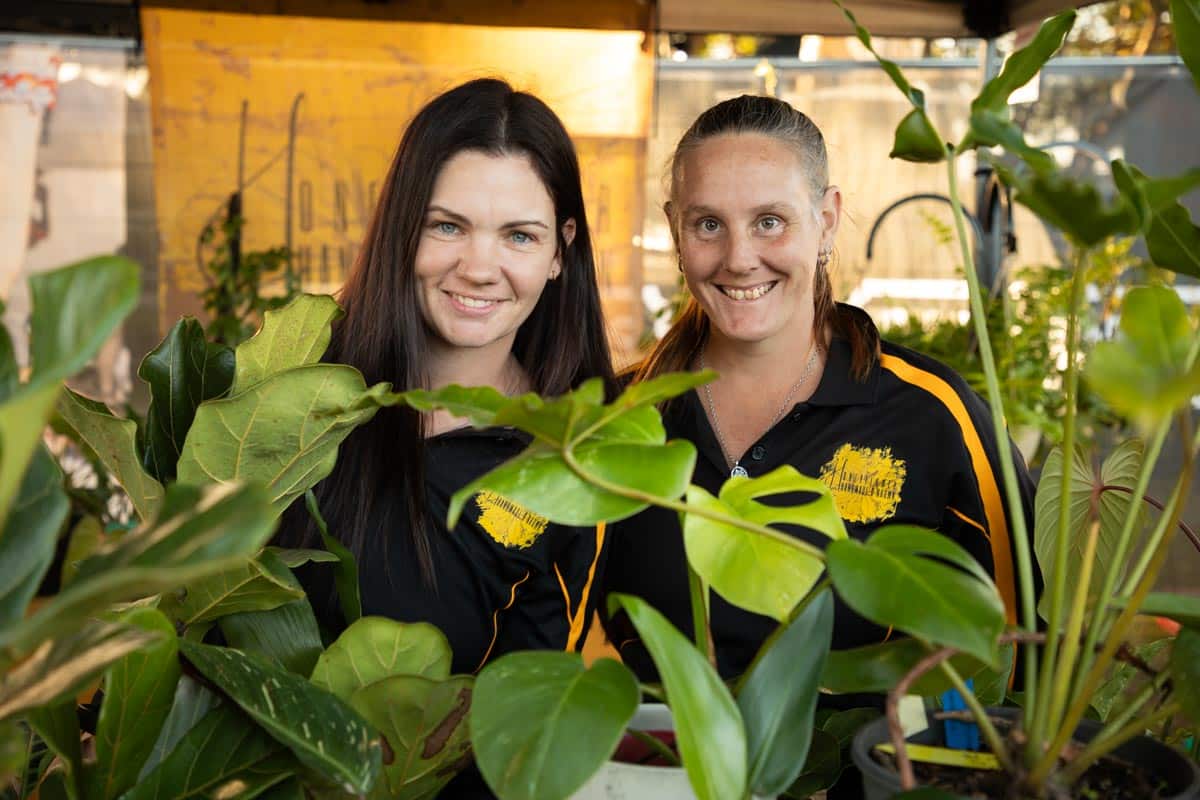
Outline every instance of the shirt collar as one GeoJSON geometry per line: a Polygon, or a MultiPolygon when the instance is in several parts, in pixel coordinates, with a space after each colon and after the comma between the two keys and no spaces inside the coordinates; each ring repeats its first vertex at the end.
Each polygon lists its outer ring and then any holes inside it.
{"type": "MultiPolygon", "coordinates": [[[[877,358],[873,359],[865,380],[856,380],[852,374],[852,349],[849,340],[835,334],[831,341],[820,383],[807,403],[816,406],[835,406],[868,405],[876,403],[880,366],[877,358]]],[[[839,304],[839,312],[866,315],[858,309],[839,304]]]]}

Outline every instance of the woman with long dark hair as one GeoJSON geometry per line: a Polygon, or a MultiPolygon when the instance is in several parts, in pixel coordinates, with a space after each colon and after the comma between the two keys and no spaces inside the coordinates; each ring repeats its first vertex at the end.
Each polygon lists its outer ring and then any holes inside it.
{"type": "MultiPolygon", "coordinates": [[[[336,322],[326,360],[358,367],[368,382],[390,381],[395,391],[461,385],[491,386],[505,393],[561,394],[598,375],[611,386],[612,375],[576,153],[562,123],[542,101],[497,79],[467,82],[435,98],[416,114],[403,136],[384,183],[357,262],[339,298],[346,315],[336,322]]],[[[489,659],[512,649],[580,647],[591,607],[590,586],[603,550],[603,530],[555,526],[500,496],[483,493],[468,504],[456,529],[445,529],[447,506],[455,490],[521,451],[528,441],[511,429],[476,430],[445,412],[422,414],[407,408],[384,409],[342,444],[336,467],[314,492],[331,530],[358,558],[363,613],[436,624],[451,642],[454,672],[474,672],[489,659]]],[[[335,630],[342,625],[327,574],[316,564],[304,578],[324,625],[335,630]]],[[[317,544],[316,528],[299,503],[287,511],[278,539],[292,546],[317,544]]]]}

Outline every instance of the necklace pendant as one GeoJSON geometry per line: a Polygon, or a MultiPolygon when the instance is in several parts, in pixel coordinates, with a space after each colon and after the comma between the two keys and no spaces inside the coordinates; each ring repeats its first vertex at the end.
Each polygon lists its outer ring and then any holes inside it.
{"type": "Polygon", "coordinates": [[[730,473],[731,477],[749,477],[747,470],[739,464],[735,464],[732,469],[730,473]]]}

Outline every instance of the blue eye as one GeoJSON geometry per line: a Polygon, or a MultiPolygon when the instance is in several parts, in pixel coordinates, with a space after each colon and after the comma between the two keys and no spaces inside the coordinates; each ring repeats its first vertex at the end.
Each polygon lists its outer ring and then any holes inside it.
{"type": "Polygon", "coordinates": [[[459,230],[459,226],[452,222],[441,221],[433,223],[431,227],[438,233],[445,235],[455,235],[459,230]]]}
{"type": "Polygon", "coordinates": [[[530,234],[522,231],[513,231],[511,234],[512,241],[517,244],[521,244],[521,245],[534,243],[537,239],[530,234]]]}
{"type": "Polygon", "coordinates": [[[716,220],[710,217],[707,217],[700,220],[697,225],[700,231],[707,233],[716,233],[720,228],[720,223],[716,220]]]}
{"type": "Polygon", "coordinates": [[[760,219],[758,224],[761,229],[765,231],[773,231],[783,227],[784,223],[781,219],[775,216],[767,216],[760,219]]]}

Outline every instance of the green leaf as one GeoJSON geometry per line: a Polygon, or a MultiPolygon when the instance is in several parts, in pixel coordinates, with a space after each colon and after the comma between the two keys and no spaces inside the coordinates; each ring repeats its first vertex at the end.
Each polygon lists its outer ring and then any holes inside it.
{"type": "Polygon", "coordinates": [[[33,371],[32,384],[38,387],[55,384],[79,371],[95,354],[117,326],[136,305],[139,294],[139,266],[129,259],[117,256],[100,256],[67,267],[30,276],[29,283],[33,309],[31,317],[30,356],[33,371]]]}
{"type": "Polygon", "coordinates": [[[0,630],[0,656],[6,648],[21,654],[44,639],[78,628],[88,617],[114,603],[147,597],[189,583],[232,566],[256,552],[271,532],[276,518],[263,489],[252,486],[223,486],[200,489],[172,484],[156,521],[109,543],[79,566],[75,580],[35,614],[14,627],[0,630]]]}
{"type": "Polygon", "coordinates": [[[651,379],[629,385],[611,405],[616,408],[627,409],[657,405],[665,401],[681,395],[697,387],[715,380],[718,373],[710,368],[693,372],[680,372],[664,374],[651,379]]]}
{"type": "Polygon", "coordinates": [[[102,524],[97,516],[88,515],[81,518],[70,532],[66,554],[63,561],[60,579],[60,587],[65,589],[75,578],[79,564],[91,556],[100,546],[105,538],[102,524]]]}
{"type": "Polygon", "coordinates": [[[1049,173],[1057,169],[1053,157],[1044,151],[1030,146],[1026,143],[1023,132],[1011,119],[1006,106],[1003,111],[995,111],[984,109],[973,111],[970,117],[969,134],[975,145],[988,147],[1001,146],[1009,153],[1018,157],[1037,174],[1049,173]]]}
{"type": "Polygon", "coordinates": [[[1006,111],[1010,95],[1034,78],[1049,59],[1061,48],[1065,38],[1075,23],[1076,11],[1069,9],[1043,22],[1033,39],[1026,45],[1013,53],[1006,61],[1001,71],[985,85],[971,106],[972,112],[981,110],[1006,111]]]}
{"type": "MultiPolygon", "coordinates": [[[[815,584],[824,570],[822,561],[792,546],[730,524],[715,521],[693,513],[684,514],[684,538],[689,564],[720,595],[737,606],[782,621],[815,584]]],[[[846,532],[829,489],[822,481],[803,476],[788,465],[757,478],[734,477],[724,482],[718,499],[694,484],[687,489],[688,506],[765,526],[786,524],[804,527],[832,539],[845,538],[846,532]],[[758,499],[788,493],[812,494],[816,497],[808,502],[784,506],[763,504],[758,499]]]]}
{"type": "Polygon", "coordinates": [[[1174,692],[1182,706],[1184,713],[1194,722],[1200,721],[1200,631],[1184,626],[1176,637],[1171,650],[1170,665],[1173,681],[1174,692]]]}
{"type": "Polygon", "coordinates": [[[74,698],[68,698],[63,701],[34,709],[29,714],[28,720],[31,726],[61,760],[63,767],[63,787],[68,797],[77,798],[82,796],[80,781],[84,773],[83,769],[80,726],[74,698]]]}
{"type": "Polygon", "coordinates": [[[846,8],[839,0],[834,0],[855,29],[855,33],[860,42],[872,53],[884,71],[915,108],[925,109],[924,96],[921,90],[912,87],[898,66],[892,61],[882,58],[874,49],[869,31],[859,23],[853,13],[846,8]]]}
{"type": "Polygon", "coordinates": [[[995,587],[965,550],[939,533],[909,526],[893,525],[875,531],[865,544],[849,538],[830,542],[826,554],[829,573],[840,596],[854,611],[879,625],[894,628],[943,646],[952,646],[990,664],[998,665],[996,640],[1005,625],[1004,605],[995,587]]]}
{"type": "MultiPolygon", "coordinates": [[[[479,491],[494,491],[534,513],[557,523],[580,526],[623,519],[648,507],[649,501],[630,499],[609,492],[581,479],[564,460],[560,452],[536,442],[520,454],[456,492],[451,501],[448,524],[453,527],[467,501],[479,491]]],[[[663,444],[591,443],[577,447],[573,456],[583,470],[605,481],[655,497],[677,499],[683,494],[689,484],[696,457],[695,447],[682,439],[663,444]]]]}
{"type": "MultiPolygon", "coordinates": [[[[299,786],[294,774],[299,765],[290,753],[282,752],[270,756],[226,779],[213,788],[211,798],[235,798],[241,800],[272,796],[272,790],[284,790],[289,784],[298,790],[299,786]]],[[[298,796],[298,800],[305,800],[302,791],[298,796]]]]}
{"type": "Polygon", "coordinates": [[[311,681],[347,702],[358,688],[398,675],[416,675],[436,680],[449,677],[452,654],[445,636],[434,626],[428,623],[404,623],[381,617],[363,617],[351,624],[321,656],[311,675],[311,681]]]}
{"type": "Polygon", "coordinates": [[[334,582],[338,597],[339,605],[347,624],[352,624],[362,616],[357,564],[354,554],[329,532],[327,525],[320,511],[314,494],[311,489],[305,492],[305,506],[317,527],[325,548],[336,557],[338,563],[334,568],[334,582]]]}
{"type": "Polygon", "coordinates": [[[1200,2],[1196,0],[1170,0],[1170,10],[1176,44],[1180,56],[1191,73],[1196,87],[1200,91],[1200,2]]]}
{"type": "Polygon", "coordinates": [[[445,409],[455,416],[469,419],[475,427],[487,427],[492,425],[497,412],[510,403],[511,399],[492,387],[464,387],[457,385],[451,385],[435,391],[427,390],[412,390],[393,396],[397,402],[402,401],[418,411],[429,412],[438,409],[445,409]]]}
{"type": "MultiPolygon", "coordinates": [[[[918,640],[905,637],[856,648],[830,651],[823,667],[821,685],[824,690],[836,694],[863,693],[885,693],[895,686],[918,662],[930,654],[930,648],[918,640]]],[[[928,697],[936,695],[955,687],[938,669],[927,673],[916,681],[910,689],[910,693],[928,697]]],[[[965,653],[951,657],[950,662],[964,679],[971,678],[982,680],[988,673],[985,663],[965,653]]],[[[1002,653],[1000,661],[1006,660],[1002,653]]]]}
{"type": "Polygon", "coordinates": [[[271,659],[290,671],[306,677],[310,675],[323,649],[319,627],[311,606],[305,597],[267,611],[252,611],[230,614],[220,619],[218,623],[227,643],[231,646],[244,651],[257,653],[271,659]]]}
{"type": "Polygon", "coordinates": [[[0,786],[6,786],[18,777],[24,775],[27,757],[32,745],[32,733],[26,730],[25,725],[15,720],[0,722],[0,786]]]}
{"type": "Polygon", "coordinates": [[[8,627],[21,620],[53,560],[59,531],[66,520],[69,510],[69,503],[62,489],[62,474],[56,462],[43,446],[39,446],[35,451],[11,511],[0,532],[0,628],[8,627]]]}
{"type": "Polygon", "coordinates": [[[139,772],[152,750],[157,736],[171,709],[177,683],[181,673],[174,627],[160,611],[150,608],[138,608],[119,617],[123,623],[161,634],[158,644],[127,655],[109,669],[104,682],[104,694],[96,730],[96,765],[89,773],[90,785],[89,798],[115,798],[136,783],[139,772]]]}
{"type": "Polygon", "coordinates": [[[1119,196],[1111,203],[1107,202],[1096,187],[1090,183],[1073,178],[1056,168],[1030,172],[1016,172],[993,160],[992,165],[1003,181],[1015,190],[1014,199],[1027,207],[1045,222],[1058,228],[1077,246],[1090,248],[1115,235],[1135,234],[1141,229],[1139,218],[1134,208],[1124,196],[1119,196]]]}
{"type": "Polygon", "coordinates": [[[823,730],[816,729],[812,730],[812,741],[805,761],[801,767],[799,776],[781,797],[788,798],[809,798],[817,793],[827,789],[836,783],[843,770],[841,752],[842,748],[835,737],[823,730]]]}
{"type": "Polygon", "coordinates": [[[185,317],[176,323],[161,343],[144,358],[138,369],[138,374],[149,386],[151,398],[146,417],[146,441],[145,466],[160,481],[174,480],[176,474],[176,465],[198,406],[204,401],[219,397],[228,390],[233,380],[235,361],[233,350],[226,345],[208,342],[198,321],[190,317],[185,317]]]}
{"type": "MultiPolygon", "coordinates": [[[[1128,661],[1118,660],[1114,665],[1107,679],[1097,690],[1090,699],[1090,706],[1096,713],[1096,718],[1102,721],[1108,720],[1113,714],[1128,707],[1133,699],[1130,693],[1126,691],[1132,683],[1139,686],[1144,686],[1144,673],[1128,661]]],[[[1155,668],[1166,666],[1167,658],[1162,657],[1174,639],[1163,638],[1133,647],[1133,655],[1155,668]]]]}
{"type": "Polygon", "coordinates": [[[383,765],[389,797],[434,797],[470,759],[470,743],[466,721],[472,701],[472,677],[456,676],[439,681],[413,675],[403,675],[383,679],[355,691],[350,704],[382,733],[389,746],[388,761],[383,765]]]}
{"type": "Polygon", "coordinates": [[[1187,405],[1196,394],[1200,394],[1200,360],[1188,363],[1189,352],[1197,333],[1185,307],[1176,292],[1167,286],[1137,287],[1126,294],[1120,318],[1120,334],[1115,341],[1102,342],[1096,345],[1085,367],[1085,375],[1093,390],[1114,408],[1146,425],[1167,417],[1187,405]]]}
{"type": "Polygon", "coordinates": [[[586,669],[579,654],[554,652],[519,652],[506,655],[488,665],[478,676],[470,719],[471,737],[479,767],[491,789],[508,800],[558,800],[569,797],[591,777],[611,755],[638,706],[639,695],[637,681],[625,665],[603,657],[586,669]]]}
{"type": "MultiPolygon", "coordinates": [[[[1163,617],[1174,620],[1192,628],[1200,628],[1200,597],[1171,593],[1161,593],[1153,592],[1148,594],[1138,610],[1140,614],[1163,617]]],[[[1112,605],[1117,608],[1123,608],[1125,604],[1120,598],[1113,598],[1112,605]]]]}
{"type": "Polygon", "coordinates": [[[272,609],[304,597],[304,592],[282,561],[265,550],[255,559],[228,569],[186,586],[184,598],[171,611],[173,617],[186,625],[215,620],[227,615],[249,611],[263,611],[272,609]]]}
{"type": "MultiPolygon", "coordinates": [[[[24,386],[0,406],[0,520],[7,519],[12,504],[22,484],[26,470],[41,440],[43,429],[52,412],[61,386],[56,383],[38,387],[24,386]]],[[[4,535],[6,529],[0,529],[0,536],[4,535]]]]}
{"type": "Polygon", "coordinates": [[[330,295],[301,294],[280,310],[265,312],[263,326],[253,337],[239,345],[236,351],[236,370],[232,393],[238,394],[270,376],[285,370],[318,362],[327,348],[331,334],[331,323],[345,314],[330,295]]]}
{"type": "Polygon", "coordinates": [[[277,558],[291,570],[307,563],[338,563],[337,555],[325,550],[302,548],[286,548],[274,546],[269,546],[263,549],[277,558]]]}
{"type": "Polygon", "coordinates": [[[189,676],[183,675],[176,683],[173,700],[169,713],[159,731],[153,747],[141,769],[138,780],[140,783],[169,754],[173,751],[186,734],[194,728],[207,714],[221,702],[217,695],[189,676]]]}
{"type": "Polygon", "coordinates": [[[946,144],[941,140],[940,135],[923,108],[915,108],[906,115],[899,124],[895,132],[894,142],[889,157],[919,163],[938,163],[946,159],[948,152],[946,144]]]}
{"type": "Polygon", "coordinates": [[[610,596],[610,605],[623,607],[648,650],[660,675],[674,719],[679,750],[692,787],[699,800],[722,800],[744,796],[748,788],[748,774],[746,734],[737,706],[725,685],[701,653],[664,617],[640,598],[615,593],[610,596]]]}
{"type": "MultiPolygon", "coordinates": [[[[1090,515],[1094,498],[1098,498],[1101,523],[1092,567],[1094,575],[1105,575],[1114,556],[1119,535],[1132,501],[1132,493],[1142,461],[1142,443],[1137,440],[1124,440],[1104,463],[1098,476],[1094,473],[1084,448],[1078,447],[1072,460],[1070,483],[1070,521],[1067,533],[1069,545],[1065,587],[1075,587],[1080,579],[1090,524],[1090,515]],[[1105,486],[1120,487],[1126,490],[1101,491],[1105,486]]],[[[1063,462],[1061,448],[1055,448],[1046,459],[1038,485],[1035,503],[1035,550],[1046,585],[1050,585],[1057,568],[1055,561],[1058,537],[1063,462]]],[[[1044,617],[1048,614],[1048,593],[1044,593],[1038,607],[1044,617]]],[[[1100,589],[1099,580],[1094,579],[1089,592],[1089,601],[1093,601],[1100,589]]]]}
{"type": "Polygon", "coordinates": [[[80,631],[47,639],[30,652],[13,659],[0,657],[0,720],[40,707],[51,705],[63,699],[72,697],[112,664],[134,651],[156,644],[161,638],[158,634],[121,624],[101,622],[93,622],[80,631]]]}
{"type": "Polygon", "coordinates": [[[85,443],[93,450],[129,496],[140,518],[145,520],[153,517],[162,501],[164,487],[143,469],[136,447],[137,427],[135,421],[115,417],[104,404],[78,394],[67,388],[60,397],[57,406],[57,411],[85,443]]]}
{"type": "Polygon", "coordinates": [[[181,738],[169,754],[134,787],[122,796],[122,800],[181,800],[192,797],[206,796],[206,792],[281,749],[280,745],[270,737],[249,718],[232,705],[221,705],[211,710],[181,738]]]}
{"type": "Polygon", "coordinates": [[[832,639],[834,608],[832,593],[825,589],[808,603],[806,608],[785,629],[753,666],[736,700],[746,728],[750,771],[750,785],[755,794],[765,796],[777,795],[795,781],[803,769],[812,739],[814,714],[819,693],[819,678],[832,639]]]}
{"type": "Polygon", "coordinates": [[[380,742],[362,718],[341,700],[298,676],[257,656],[232,649],[181,641],[180,650],[190,663],[224,692],[274,738],[286,745],[302,763],[351,793],[364,793],[373,786],[381,766],[380,742]]]}
{"type": "MultiPolygon", "coordinates": [[[[6,402],[18,389],[20,381],[19,370],[9,333],[5,325],[0,324],[0,404],[6,402]]],[[[0,299],[0,320],[4,315],[6,307],[2,299],[0,299]]],[[[4,778],[0,777],[0,783],[4,778]]]]}
{"type": "Polygon", "coordinates": [[[1129,163],[1119,159],[1112,164],[1114,182],[1137,214],[1151,260],[1156,266],[1200,278],[1200,228],[1193,223],[1188,210],[1178,199],[1200,185],[1200,168],[1194,168],[1182,174],[1165,178],[1151,178],[1129,163]]]}
{"type": "Polygon", "coordinates": [[[330,473],[336,459],[338,445],[358,426],[372,418],[378,409],[377,401],[388,389],[387,383],[367,389],[359,372],[349,366],[320,364],[291,369],[271,376],[243,392],[225,399],[204,402],[198,409],[177,467],[180,482],[199,484],[210,482],[251,481],[267,485],[279,511],[330,473]]]}

